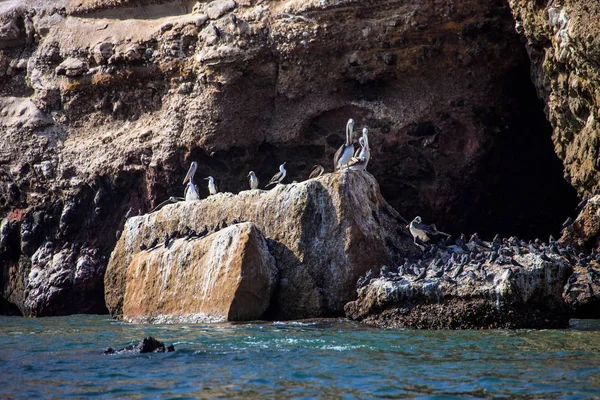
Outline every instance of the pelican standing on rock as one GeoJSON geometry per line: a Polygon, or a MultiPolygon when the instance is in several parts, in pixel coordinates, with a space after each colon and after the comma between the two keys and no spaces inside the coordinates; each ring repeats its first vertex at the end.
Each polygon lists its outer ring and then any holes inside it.
{"type": "Polygon", "coordinates": [[[311,179],[319,177],[323,174],[324,170],[323,166],[319,165],[315,165],[312,170],[309,176],[309,179],[311,179]]]}
{"type": "Polygon", "coordinates": [[[192,162],[188,171],[183,181],[183,184],[187,183],[184,193],[184,197],[185,201],[199,200],[199,196],[196,188],[193,182],[193,178],[197,168],[197,162],[192,162]]]}
{"type": "Polygon", "coordinates": [[[366,170],[366,168],[370,159],[370,151],[368,139],[368,129],[364,127],[362,137],[358,140],[362,148],[358,149],[355,155],[352,159],[349,165],[349,169],[354,170],[366,170]]]}
{"type": "Polygon", "coordinates": [[[416,216],[414,219],[407,227],[410,231],[411,235],[413,236],[414,242],[419,247],[424,250],[423,246],[417,242],[417,238],[421,243],[426,243],[430,240],[430,236],[441,234],[446,236],[450,236],[449,234],[442,232],[438,231],[435,224],[430,225],[422,224],[422,220],[420,216],[416,216]]]}
{"type": "Polygon", "coordinates": [[[250,171],[248,175],[249,179],[249,183],[251,190],[257,189],[259,183],[254,171],[250,171]]]}
{"type": "Polygon", "coordinates": [[[209,181],[208,186],[210,195],[215,195],[218,191],[216,186],[214,182],[214,180],[212,176],[210,176],[204,179],[209,181]]]}
{"type": "Polygon", "coordinates": [[[347,165],[350,161],[354,153],[353,137],[354,119],[349,119],[346,126],[346,141],[340,147],[336,152],[334,156],[334,171],[342,168],[347,165]]]}
{"type": "Polygon", "coordinates": [[[286,162],[285,162],[279,166],[279,172],[272,177],[270,181],[266,186],[267,187],[271,185],[275,185],[281,183],[282,181],[285,177],[287,172],[286,171],[284,167],[284,166],[286,162]]]}

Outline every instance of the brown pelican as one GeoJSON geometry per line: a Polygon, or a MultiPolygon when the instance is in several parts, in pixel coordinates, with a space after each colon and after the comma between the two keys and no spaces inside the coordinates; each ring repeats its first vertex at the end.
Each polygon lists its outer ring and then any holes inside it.
{"type": "Polygon", "coordinates": [[[361,146],[356,152],[355,156],[353,157],[348,165],[349,169],[354,170],[366,170],[370,157],[370,151],[368,143],[368,131],[365,127],[363,130],[363,136],[358,140],[361,146]]]}
{"type": "Polygon", "coordinates": [[[252,171],[250,171],[248,175],[249,179],[249,182],[251,190],[257,189],[258,187],[258,180],[254,172],[252,171]]]}
{"type": "Polygon", "coordinates": [[[413,236],[414,242],[417,246],[424,250],[423,246],[417,242],[417,240],[423,243],[427,243],[430,239],[430,236],[441,234],[447,236],[451,236],[448,234],[437,230],[435,224],[428,225],[426,224],[422,224],[422,220],[420,216],[416,216],[412,222],[406,227],[410,230],[411,235],[413,236]]]}
{"type": "Polygon", "coordinates": [[[204,179],[209,181],[208,186],[210,195],[215,195],[218,191],[216,186],[214,182],[214,180],[212,176],[210,176],[204,179]]]}
{"type": "Polygon", "coordinates": [[[197,168],[197,162],[192,162],[190,167],[183,181],[184,185],[187,181],[186,190],[185,188],[184,195],[185,201],[199,200],[199,196],[196,188],[193,182],[193,178],[197,168]]]}
{"type": "Polygon", "coordinates": [[[309,176],[309,179],[317,178],[323,174],[324,170],[323,166],[319,165],[315,165],[312,170],[309,176]]]}
{"type": "Polygon", "coordinates": [[[284,167],[284,166],[286,162],[284,162],[284,163],[280,165],[278,173],[274,175],[266,186],[267,187],[271,185],[279,184],[285,177],[287,172],[286,171],[284,167]]]}
{"type": "Polygon", "coordinates": [[[354,119],[349,119],[346,126],[346,140],[344,144],[342,144],[335,154],[334,157],[334,171],[340,169],[350,162],[354,152],[353,137],[354,119]]]}

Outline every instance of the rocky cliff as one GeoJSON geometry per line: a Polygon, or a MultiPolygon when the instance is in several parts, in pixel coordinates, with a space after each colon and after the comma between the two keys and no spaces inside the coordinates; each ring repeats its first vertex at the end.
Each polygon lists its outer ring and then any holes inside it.
{"type": "MultiPolygon", "coordinates": [[[[539,96],[543,99],[546,105],[545,111],[553,129],[552,137],[555,150],[563,162],[567,178],[582,197],[590,197],[600,186],[600,127],[598,123],[600,111],[600,3],[594,0],[573,0],[543,2],[522,0],[510,0],[519,32],[524,35],[524,40],[532,62],[532,77],[539,96]]],[[[575,238],[575,243],[592,245],[598,249],[598,229],[587,229],[589,235],[583,241],[581,237],[575,238]]]]}
{"type": "MultiPolygon", "coordinates": [[[[403,226],[406,222],[382,197],[377,183],[369,173],[346,170],[297,184],[279,185],[270,191],[254,190],[243,191],[238,194],[220,193],[199,201],[189,201],[167,206],[154,213],[129,219],[111,257],[105,277],[106,303],[112,315],[121,315],[125,318],[152,317],[168,309],[179,315],[201,314],[210,305],[232,302],[230,286],[239,280],[245,280],[250,285],[262,287],[262,291],[256,290],[255,298],[265,299],[270,306],[267,316],[271,318],[292,319],[343,315],[343,305],[356,297],[356,280],[372,268],[378,271],[382,266],[397,263],[401,254],[416,254],[416,249],[403,226]],[[252,274],[251,269],[270,271],[268,256],[256,257],[217,282],[211,277],[229,271],[242,262],[236,242],[231,242],[236,233],[222,227],[239,221],[250,221],[267,240],[268,252],[274,257],[277,270],[277,282],[270,278],[270,273],[252,274]],[[204,228],[214,233],[202,240],[187,242],[184,238],[165,249],[162,238],[175,232],[203,232],[204,228]],[[202,292],[193,288],[220,287],[209,300],[192,300],[202,292]],[[222,248],[206,250],[211,246],[204,241],[215,242],[214,235],[228,237],[219,242],[230,242],[222,248]],[[239,260],[233,264],[223,259],[222,253],[239,260]],[[153,242],[158,242],[158,249],[148,250],[153,242]],[[175,283],[184,278],[185,284],[175,283]],[[275,293],[271,301],[270,290],[275,293]]],[[[244,319],[234,314],[220,313],[226,319],[235,320],[244,319]]],[[[261,248],[250,251],[265,253],[261,248]]]]}
{"type": "Polygon", "coordinates": [[[264,182],[287,160],[290,179],[304,180],[313,164],[331,165],[331,157],[343,139],[344,122],[350,117],[370,129],[373,155],[370,167],[391,205],[406,215],[420,214],[453,232],[464,230],[536,235],[555,230],[575,201],[549,140],[550,130],[529,79],[529,60],[520,42],[508,4],[502,0],[281,1],[219,0],[211,2],[142,0],[55,1],[31,0],[0,4],[0,217],[3,221],[0,242],[0,286],[3,312],[43,315],[105,310],[98,294],[107,260],[128,212],[145,213],[168,196],[176,194],[187,165],[194,159],[199,164],[198,175],[215,175],[222,190],[236,192],[246,186],[245,175],[252,168],[264,182]],[[37,300],[36,265],[49,265],[46,259],[60,253],[61,262],[51,262],[54,280],[65,296],[76,287],[93,287],[84,301],[65,303],[59,295],[37,300]],[[95,254],[93,272],[81,286],[76,265],[89,254],[95,254]],[[36,251],[49,256],[34,258],[36,251]]]}

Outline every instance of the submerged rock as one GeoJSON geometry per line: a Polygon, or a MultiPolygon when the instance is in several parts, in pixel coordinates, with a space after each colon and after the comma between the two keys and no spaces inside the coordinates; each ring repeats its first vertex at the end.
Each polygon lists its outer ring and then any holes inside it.
{"type": "MultiPolygon", "coordinates": [[[[184,232],[188,229],[200,233],[205,226],[214,226],[226,221],[240,220],[251,221],[267,240],[268,250],[275,260],[279,273],[279,280],[269,308],[269,317],[284,319],[335,316],[342,315],[344,304],[356,297],[355,281],[370,268],[378,269],[395,261],[400,254],[415,254],[415,249],[402,226],[407,222],[382,198],[377,181],[367,172],[343,171],[300,183],[276,186],[272,191],[251,190],[237,194],[221,193],[200,201],[183,202],[167,206],[155,213],[129,219],[111,257],[105,278],[105,295],[108,308],[113,315],[127,315],[131,310],[128,299],[142,272],[147,275],[146,281],[157,280],[152,296],[136,298],[151,303],[139,309],[140,315],[161,307],[167,296],[175,295],[170,285],[177,276],[187,276],[182,266],[192,262],[192,253],[198,257],[215,257],[224,250],[207,249],[200,240],[197,250],[175,240],[172,249],[140,254],[140,244],[152,242],[174,231],[184,232]]],[[[188,291],[200,282],[218,282],[208,276],[216,271],[224,271],[223,259],[197,263],[197,274],[190,283],[188,291]]],[[[234,225],[215,234],[227,242],[227,251],[236,252],[232,235],[240,229],[234,225]]],[[[227,292],[213,293],[213,301],[224,301],[227,292]]],[[[270,270],[268,257],[261,255],[262,265],[270,270]]],[[[207,243],[217,240],[214,234],[206,238],[207,243]]],[[[223,278],[218,285],[234,284],[223,278]]],[[[193,309],[186,309],[185,313],[194,313],[193,309]]]]}
{"type": "Polygon", "coordinates": [[[162,245],[153,250],[137,252],[127,269],[124,294],[119,292],[119,288],[107,292],[107,296],[123,295],[123,318],[131,322],[204,322],[252,320],[260,318],[267,309],[277,281],[277,272],[275,261],[269,252],[264,238],[253,223],[244,223],[229,227],[202,239],[177,238],[166,247],[162,245]]]}
{"type": "Polygon", "coordinates": [[[165,347],[164,343],[161,342],[150,336],[150,337],[145,338],[140,342],[134,345],[127,346],[118,350],[114,350],[113,348],[108,348],[102,353],[106,355],[115,354],[133,354],[150,353],[171,352],[176,350],[173,345],[165,347]]]}

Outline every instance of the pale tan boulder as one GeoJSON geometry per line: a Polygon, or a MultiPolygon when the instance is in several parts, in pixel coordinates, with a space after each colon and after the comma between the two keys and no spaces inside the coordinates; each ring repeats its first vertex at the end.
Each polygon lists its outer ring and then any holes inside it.
{"type": "Polygon", "coordinates": [[[162,244],[152,250],[137,252],[126,271],[123,311],[124,320],[134,322],[204,322],[252,320],[259,319],[267,309],[277,278],[277,271],[273,257],[269,254],[264,237],[251,222],[234,225],[204,238],[188,240],[183,238],[175,240],[166,247],[162,244]]]}

